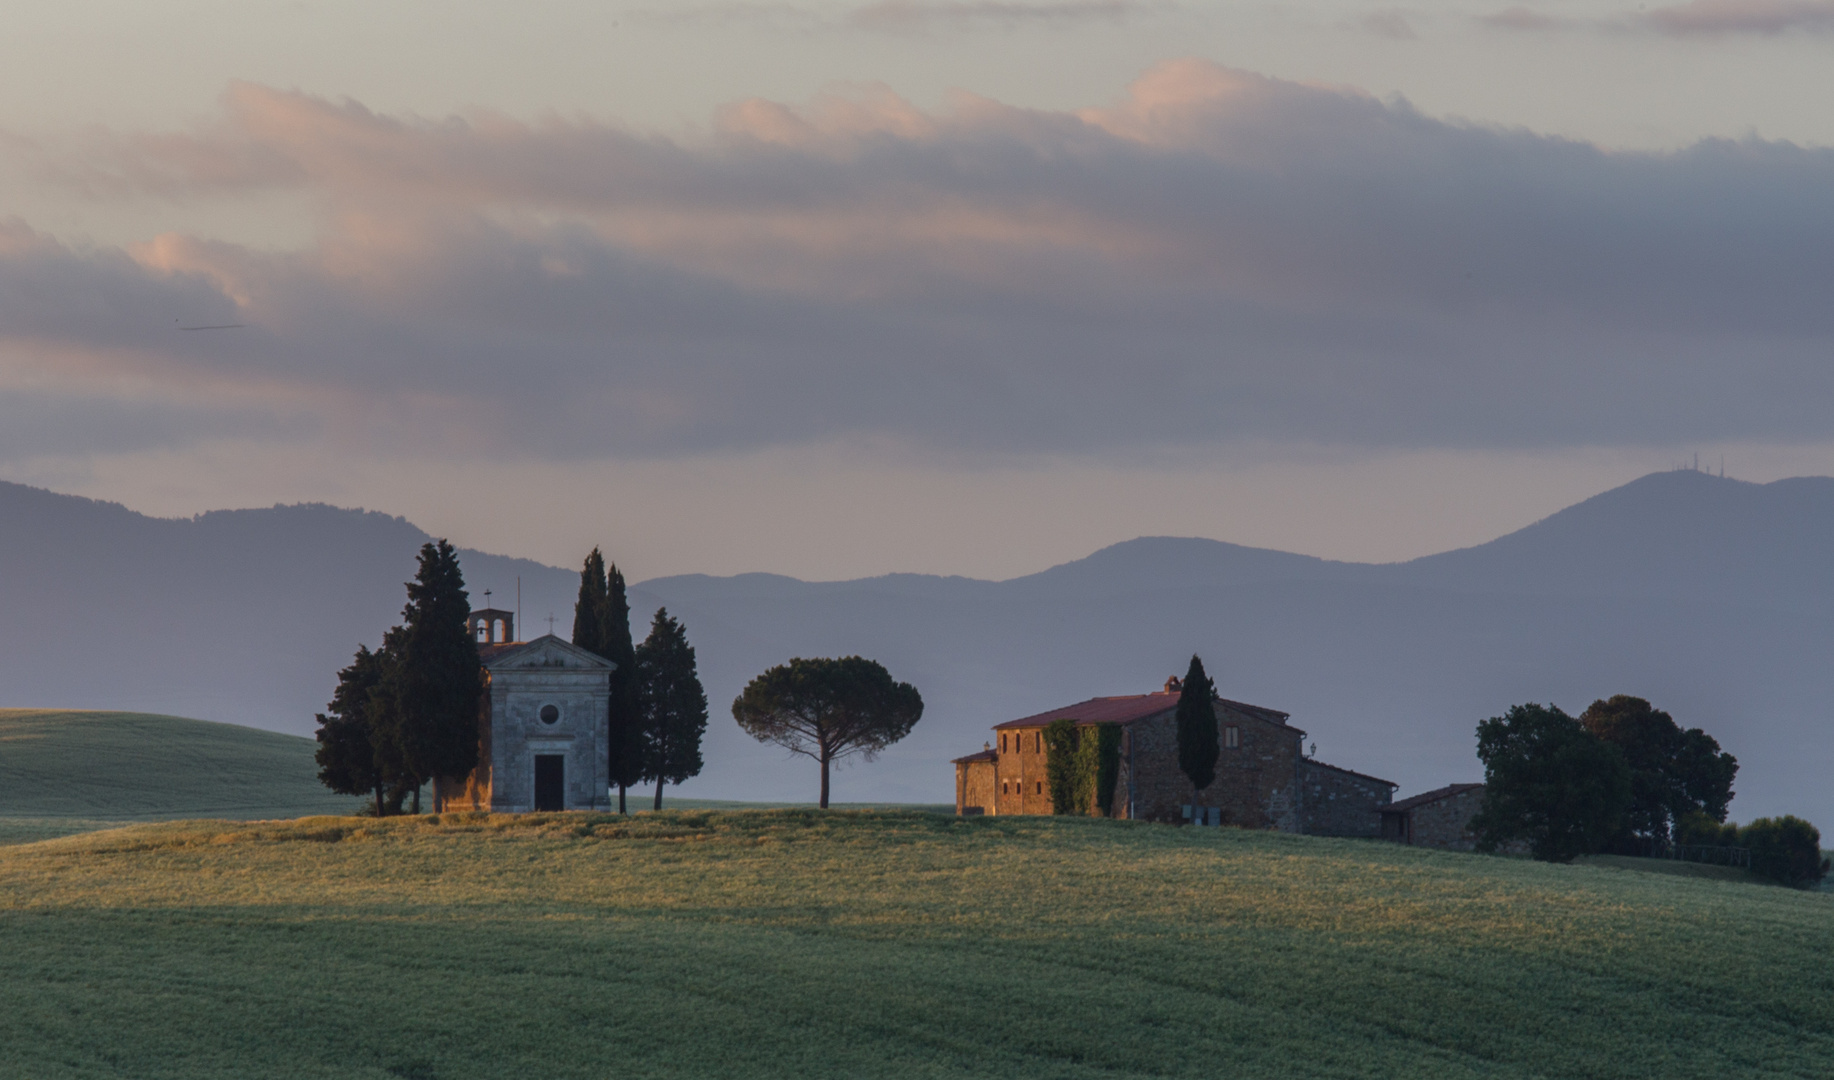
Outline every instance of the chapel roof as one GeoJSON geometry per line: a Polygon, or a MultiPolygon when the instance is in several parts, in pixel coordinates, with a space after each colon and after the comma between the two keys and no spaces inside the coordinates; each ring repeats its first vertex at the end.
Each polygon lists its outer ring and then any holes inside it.
{"type": "Polygon", "coordinates": [[[488,669],[511,666],[526,654],[545,653],[551,656],[565,656],[571,663],[564,665],[569,667],[615,669],[617,664],[552,634],[548,634],[529,642],[505,643],[479,646],[480,663],[488,669]]]}
{"type": "Polygon", "coordinates": [[[1395,802],[1380,808],[1382,813],[1402,812],[1465,792],[1485,787],[1480,783],[1464,783],[1450,785],[1395,802]]]}

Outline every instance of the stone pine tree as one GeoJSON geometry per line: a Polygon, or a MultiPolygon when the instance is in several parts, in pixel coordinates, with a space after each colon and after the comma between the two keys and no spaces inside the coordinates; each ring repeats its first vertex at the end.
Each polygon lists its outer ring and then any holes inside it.
{"type": "Polygon", "coordinates": [[[856,752],[870,762],[885,748],[905,737],[922,715],[923,701],[913,685],[894,681],[882,664],[857,656],[838,659],[795,659],[770,669],[751,681],[733,704],[732,712],[740,727],[759,741],[775,743],[793,752],[814,758],[821,764],[820,807],[828,808],[831,763],[856,752]]]}
{"type": "Polygon", "coordinates": [[[679,784],[700,772],[702,765],[700,746],[708,718],[707,698],[698,677],[695,653],[687,638],[684,627],[663,608],[656,612],[648,638],[634,650],[639,683],[644,755],[641,777],[656,781],[654,809],[661,810],[664,783],[679,784]]]}
{"type": "Polygon", "coordinates": [[[1182,691],[1175,713],[1178,759],[1179,767],[1189,779],[1195,791],[1202,791],[1214,781],[1216,764],[1220,754],[1216,716],[1214,709],[1214,688],[1199,657],[1194,654],[1182,684],[1182,691]]]}
{"type": "Polygon", "coordinates": [[[419,786],[438,777],[464,777],[476,768],[478,757],[478,712],[482,681],[477,649],[468,626],[468,596],[454,548],[444,539],[422,545],[416,579],[407,584],[408,600],[400,629],[400,653],[383,690],[394,697],[394,737],[406,769],[415,782],[415,812],[419,809],[419,786]]]}
{"type": "Polygon", "coordinates": [[[639,782],[644,774],[644,732],[641,683],[630,626],[630,611],[624,578],[616,565],[612,563],[607,574],[606,602],[602,610],[601,639],[605,645],[604,657],[617,665],[610,682],[609,753],[609,780],[619,789],[619,813],[626,813],[626,794],[629,787],[639,782]]]}

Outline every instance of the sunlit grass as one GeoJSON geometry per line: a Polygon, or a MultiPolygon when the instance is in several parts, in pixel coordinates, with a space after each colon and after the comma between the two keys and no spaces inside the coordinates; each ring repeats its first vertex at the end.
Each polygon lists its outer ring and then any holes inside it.
{"type": "Polygon", "coordinates": [[[968,818],[919,813],[705,810],[621,817],[581,814],[145,825],[0,849],[0,1059],[9,1075],[550,1077],[789,1076],[1522,1076],[1829,1076],[1834,1041],[1834,897],[1739,883],[1421,851],[1374,843],[1092,820],[968,818]]]}

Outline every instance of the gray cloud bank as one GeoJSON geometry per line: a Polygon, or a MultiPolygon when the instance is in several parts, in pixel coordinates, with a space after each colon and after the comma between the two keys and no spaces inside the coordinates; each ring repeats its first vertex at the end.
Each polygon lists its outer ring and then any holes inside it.
{"type": "Polygon", "coordinates": [[[1607,19],[1578,19],[1550,15],[1522,6],[1509,7],[1483,20],[1502,29],[1529,31],[1598,30],[1616,33],[1638,33],[1680,38],[1708,38],[1742,36],[1779,36],[1787,34],[1817,34],[1834,32],[1834,0],[1692,0],[1686,3],[1659,7],[1607,19]]]}
{"type": "Polygon", "coordinates": [[[293,190],[324,208],[326,227],[314,247],[285,253],[170,234],[128,251],[77,249],[15,222],[0,229],[0,352],[65,401],[107,391],[95,421],[100,442],[124,380],[141,380],[241,431],[252,408],[294,418],[275,428],[362,443],[448,444],[463,452],[646,457],[870,437],[942,451],[1111,453],[1279,440],[1386,448],[1661,444],[1710,439],[1825,439],[1834,429],[1834,151],[1759,140],[1707,141],[1674,153],[1622,153],[1534,133],[1438,120],[1351,90],[1294,84],[1183,60],[1149,71],[1116,106],[1074,114],[1017,109],[967,95],[933,115],[872,87],[794,108],[755,100],[730,107],[706,136],[675,139],[582,119],[403,118],[296,93],[238,85],[216,125],[183,134],[94,136],[33,149],[38,175],[97,199],[182,200],[293,190]],[[247,322],[249,329],[216,336],[174,333],[176,324],[247,322]]]}

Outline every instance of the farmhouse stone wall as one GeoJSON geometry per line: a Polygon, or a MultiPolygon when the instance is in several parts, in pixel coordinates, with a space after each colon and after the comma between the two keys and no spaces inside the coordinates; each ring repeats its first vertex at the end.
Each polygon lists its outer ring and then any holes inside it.
{"type": "Polygon", "coordinates": [[[1479,787],[1416,808],[1409,814],[1411,842],[1416,845],[1468,851],[1474,848],[1475,838],[1470,824],[1483,803],[1483,789],[1479,787]]]}
{"type": "Polygon", "coordinates": [[[1127,724],[1122,783],[1117,784],[1117,800],[1130,793],[1135,814],[1144,821],[1181,822],[1183,805],[1197,805],[1220,808],[1223,824],[1256,829],[1300,830],[1294,788],[1303,735],[1297,729],[1217,703],[1219,754],[1214,782],[1197,792],[1178,765],[1175,709],[1127,724]],[[1228,733],[1232,726],[1237,731],[1232,747],[1228,733]]]}
{"type": "Polygon", "coordinates": [[[1299,765],[1302,832],[1313,835],[1374,838],[1380,835],[1382,823],[1381,809],[1390,803],[1394,787],[1389,782],[1308,759],[1302,759],[1299,765]]]}
{"type": "Polygon", "coordinates": [[[997,763],[993,760],[978,760],[967,759],[957,762],[956,813],[961,814],[984,814],[997,813],[996,797],[997,793],[997,763]]]}
{"type": "Polygon", "coordinates": [[[1000,814],[1051,814],[1053,809],[1047,784],[1046,765],[1047,755],[1043,746],[1042,727],[1001,732],[995,750],[998,756],[996,803],[1000,814]]]}

